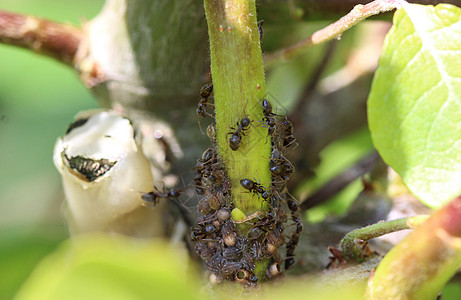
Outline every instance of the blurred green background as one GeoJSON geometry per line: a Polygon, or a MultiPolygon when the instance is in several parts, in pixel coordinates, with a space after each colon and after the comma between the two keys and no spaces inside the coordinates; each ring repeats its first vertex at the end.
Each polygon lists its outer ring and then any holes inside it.
{"type": "MultiPolygon", "coordinates": [[[[57,245],[67,237],[66,228],[62,212],[62,193],[59,175],[52,162],[53,147],[57,137],[63,134],[75,114],[82,110],[98,107],[97,102],[83,85],[73,70],[49,58],[40,56],[16,47],[0,45],[0,150],[1,154],[0,187],[0,299],[10,299],[40,259],[55,249],[57,245]]],[[[311,49],[304,55],[288,63],[273,69],[268,75],[268,90],[278,101],[278,105],[289,109],[294,101],[298,98],[317,63],[323,55],[325,44],[311,49]]],[[[94,17],[101,8],[104,1],[71,1],[31,0],[25,1],[1,0],[0,9],[78,25],[94,17]]],[[[264,49],[268,52],[306,37],[314,31],[325,26],[327,22],[265,25],[264,49]]],[[[365,148],[361,147],[359,142],[358,149],[350,151],[351,159],[336,167],[325,176],[321,176],[324,172],[320,170],[318,174],[319,179],[313,185],[318,186],[357,160],[364,150],[369,149],[368,130],[363,130],[358,134],[366,139],[365,148]]],[[[335,55],[324,74],[330,74],[343,66],[350,50],[354,44],[354,28],[337,48],[340,55],[335,55]]],[[[357,186],[348,198],[353,199],[362,186],[357,186]]],[[[332,210],[320,210],[318,221],[332,210]]],[[[332,145],[332,154],[338,147],[342,150],[340,142],[339,146],[332,145]]],[[[332,155],[326,154],[325,160],[332,155]]]]}
{"type": "MultiPolygon", "coordinates": [[[[0,276],[0,299],[11,299],[12,295],[37,262],[46,254],[53,250],[57,243],[66,238],[66,231],[61,212],[62,194],[59,176],[52,162],[53,147],[57,137],[63,134],[74,116],[78,111],[97,107],[97,102],[82,84],[73,70],[49,58],[40,56],[25,50],[0,44],[0,276]]],[[[78,1],[66,0],[57,1],[49,0],[0,0],[0,9],[75,24],[80,24],[94,17],[102,6],[103,0],[82,0],[78,1]]]]}
{"type": "MultiPolygon", "coordinates": [[[[62,193],[59,175],[52,162],[53,147],[57,137],[63,134],[74,116],[79,111],[98,107],[97,102],[81,82],[73,70],[51,59],[34,54],[29,51],[0,44],[0,239],[0,299],[10,299],[41,258],[56,249],[57,245],[68,236],[62,212],[62,193]]],[[[324,45],[310,49],[305,55],[275,68],[267,74],[268,92],[278,99],[278,104],[288,109],[299,96],[325,50],[324,45]]],[[[0,0],[0,9],[79,25],[94,17],[103,5],[103,0],[58,1],[46,0],[0,0]]],[[[304,189],[314,190],[356,161],[372,148],[368,130],[363,129],[331,144],[321,154],[321,163],[314,171],[317,176],[305,184],[304,189]]],[[[316,22],[299,24],[275,25],[265,24],[264,48],[267,52],[292,43],[323,27],[327,22],[316,22]]],[[[349,204],[362,189],[359,179],[340,195],[325,205],[311,210],[308,215],[310,221],[320,221],[329,214],[344,211],[344,203],[349,204]]],[[[356,28],[344,35],[324,75],[329,75],[343,66],[351,50],[361,42],[354,39],[356,28]]]]}

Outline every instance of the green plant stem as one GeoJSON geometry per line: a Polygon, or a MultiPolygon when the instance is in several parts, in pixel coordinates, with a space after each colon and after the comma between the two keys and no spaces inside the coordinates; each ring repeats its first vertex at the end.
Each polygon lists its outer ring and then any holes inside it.
{"type": "MultiPolygon", "coordinates": [[[[267,137],[267,128],[260,126],[263,116],[261,102],[266,93],[265,80],[259,34],[257,26],[255,0],[204,0],[209,33],[211,56],[211,68],[214,87],[214,96],[216,117],[218,152],[230,178],[232,199],[235,208],[249,215],[261,209],[261,198],[251,194],[240,186],[240,180],[246,178],[260,182],[266,187],[270,186],[271,176],[269,169],[269,161],[271,152],[271,144],[267,137]],[[237,122],[247,115],[254,121],[249,129],[245,131],[240,146],[236,152],[230,149],[228,142],[231,127],[237,128],[237,122]]],[[[232,217],[239,215],[234,213],[232,217]]]]}
{"type": "Polygon", "coordinates": [[[445,284],[453,275],[461,264],[461,197],[457,197],[448,204],[436,212],[425,222],[411,233],[387,254],[379,265],[374,275],[370,280],[368,287],[369,299],[415,299],[422,300],[435,298],[445,284]]]}
{"type": "Polygon", "coordinates": [[[429,217],[425,215],[408,217],[390,221],[382,222],[351,231],[341,240],[341,248],[343,256],[347,260],[354,260],[358,261],[362,260],[360,242],[366,241],[390,233],[406,229],[411,229],[416,227],[429,217]]]}

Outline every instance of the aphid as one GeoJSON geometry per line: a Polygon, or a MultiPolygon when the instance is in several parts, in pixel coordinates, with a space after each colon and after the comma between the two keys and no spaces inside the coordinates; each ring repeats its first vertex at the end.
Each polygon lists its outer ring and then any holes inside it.
{"type": "Polygon", "coordinates": [[[206,132],[210,140],[213,145],[216,145],[216,129],[214,125],[210,124],[211,125],[208,125],[206,132]]]}
{"type": "Polygon", "coordinates": [[[266,274],[268,278],[273,278],[279,275],[280,275],[281,270],[280,265],[276,262],[272,262],[266,270],[266,274]]]}
{"type": "Polygon", "coordinates": [[[231,213],[229,209],[225,208],[221,208],[217,213],[217,219],[223,222],[229,220],[231,216],[231,213]]]}
{"type": "Polygon", "coordinates": [[[241,269],[237,272],[236,273],[234,279],[239,283],[243,285],[255,285],[258,280],[258,277],[254,274],[252,272],[248,271],[245,269],[241,269]]]}
{"type": "Polygon", "coordinates": [[[244,255],[243,256],[241,260],[243,268],[244,268],[249,271],[253,271],[255,268],[254,259],[252,255],[250,253],[246,252],[242,254],[244,255]]]}
{"type": "Polygon", "coordinates": [[[197,242],[195,246],[195,250],[199,256],[203,259],[209,259],[216,253],[216,249],[214,248],[208,247],[207,244],[206,244],[202,242],[197,242]]]}
{"type": "Polygon", "coordinates": [[[230,132],[227,134],[232,136],[229,139],[229,147],[234,151],[238,150],[240,146],[242,135],[245,136],[245,131],[249,129],[250,126],[253,121],[249,119],[248,115],[237,122],[237,128],[231,127],[232,130],[235,130],[230,132]]]}
{"type": "Polygon", "coordinates": [[[230,261],[224,260],[222,266],[221,270],[223,275],[227,276],[233,274],[233,273],[238,271],[242,266],[241,262],[235,261],[230,261]]]}
{"type": "Polygon", "coordinates": [[[209,98],[209,97],[213,91],[213,83],[208,83],[203,86],[202,87],[200,92],[200,96],[204,98],[209,98]]]}
{"type": "Polygon", "coordinates": [[[262,197],[264,199],[265,199],[269,198],[270,194],[268,190],[263,186],[249,179],[241,179],[240,182],[241,186],[246,189],[255,194],[262,197]]]}
{"type": "Polygon", "coordinates": [[[212,210],[209,204],[209,199],[205,198],[201,200],[200,200],[197,206],[198,213],[199,212],[203,214],[207,214],[211,212],[212,210]]]}
{"type": "Polygon", "coordinates": [[[204,165],[208,164],[213,163],[216,157],[216,148],[214,147],[210,147],[202,154],[202,158],[201,159],[204,165]]]}
{"type": "Polygon", "coordinates": [[[235,245],[237,241],[237,237],[236,233],[232,232],[226,235],[223,235],[223,238],[224,244],[230,247],[235,245]]]}
{"type": "Polygon", "coordinates": [[[259,31],[260,41],[262,41],[264,34],[262,24],[263,26],[264,20],[261,20],[257,22],[258,29],[259,31]]]}
{"type": "Polygon", "coordinates": [[[220,274],[223,266],[224,264],[224,260],[222,256],[218,253],[216,253],[213,257],[208,260],[206,260],[204,264],[207,269],[212,272],[218,274],[220,274]]]}
{"type": "Polygon", "coordinates": [[[261,243],[258,240],[254,240],[250,242],[250,251],[254,258],[254,259],[258,261],[262,259],[263,258],[262,251],[262,247],[261,243]]]}
{"type": "Polygon", "coordinates": [[[223,206],[224,202],[224,196],[221,194],[223,193],[220,193],[216,195],[211,195],[209,199],[209,203],[210,207],[214,210],[218,210],[223,206]]]}
{"type": "Polygon", "coordinates": [[[277,249],[277,245],[272,243],[267,242],[265,246],[265,251],[270,254],[274,253],[277,249]]]}
{"type": "Polygon", "coordinates": [[[230,247],[226,249],[225,249],[222,254],[224,258],[231,260],[236,260],[240,258],[242,254],[242,250],[236,247],[230,247]]]}
{"type": "Polygon", "coordinates": [[[249,240],[253,240],[257,239],[262,235],[263,231],[260,227],[255,227],[251,229],[250,229],[247,235],[247,236],[249,240]]]}

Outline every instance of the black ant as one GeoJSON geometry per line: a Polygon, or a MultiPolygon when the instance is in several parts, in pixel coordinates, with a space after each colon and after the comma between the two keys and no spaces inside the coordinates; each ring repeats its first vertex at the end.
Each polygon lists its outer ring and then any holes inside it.
{"type": "Polygon", "coordinates": [[[152,207],[155,208],[158,203],[158,199],[163,198],[178,198],[182,193],[182,191],[174,189],[169,190],[165,190],[163,187],[163,191],[159,191],[155,186],[154,190],[148,193],[142,193],[141,199],[147,203],[152,203],[152,207]]]}
{"type": "Polygon", "coordinates": [[[230,132],[227,134],[232,136],[229,139],[229,147],[234,151],[238,150],[240,146],[242,135],[245,136],[245,135],[244,131],[248,130],[250,126],[253,121],[251,121],[247,114],[246,116],[239,121],[237,123],[237,128],[231,127],[230,129],[235,130],[230,132]]]}
{"type": "Polygon", "coordinates": [[[265,200],[269,198],[270,194],[270,193],[265,187],[258,183],[249,179],[241,179],[240,182],[241,186],[246,189],[255,194],[262,197],[265,200]]]}
{"type": "Polygon", "coordinates": [[[272,112],[272,105],[268,100],[264,99],[263,99],[261,103],[261,104],[263,108],[263,113],[264,115],[263,120],[266,124],[268,128],[268,136],[272,136],[276,129],[277,124],[277,120],[274,117],[278,115],[272,112]]]}
{"type": "Polygon", "coordinates": [[[262,24],[263,26],[264,20],[261,20],[257,22],[258,29],[259,33],[260,41],[262,41],[264,34],[262,24]]]}
{"type": "Polygon", "coordinates": [[[208,101],[213,91],[213,83],[207,83],[201,88],[200,95],[202,98],[200,101],[197,109],[197,113],[199,116],[206,117],[207,113],[207,109],[208,101]]]}
{"type": "Polygon", "coordinates": [[[274,150],[272,154],[272,157],[270,163],[270,170],[273,176],[280,176],[285,181],[289,179],[288,177],[293,173],[294,169],[294,168],[290,161],[283,156],[278,150],[274,150]]]}
{"type": "Polygon", "coordinates": [[[291,212],[291,218],[293,222],[296,227],[294,232],[292,233],[289,241],[287,242],[286,247],[287,251],[286,252],[285,270],[289,269],[293,266],[296,261],[295,257],[294,252],[299,240],[300,235],[303,229],[303,225],[299,217],[298,212],[298,205],[295,199],[290,199],[286,201],[288,206],[291,212]]]}
{"type": "Polygon", "coordinates": [[[291,120],[290,122],[286,116],[285,119],[281,123],[283,127],[283,148],[286,148],[296,143],[296,140],[293,135],[293,126],[291,122],[291,120]]]}
{"type": "MultiPolygon", "coordinates": [[[[207,83],[201,88],[200,95],[202,97],[200,101],[199,102],[198,107],[196,111],[198,116],[201,117],[205,118],[207,115],[214,118],[214,116],[207,112],[207,109],[210,104],[210,106],[213,104],[208,103],[210,97],[212,92],[213,92],[213,83],[207,83]]],[[[200,119],[199,122],[199,126],[202,133],[204,133],[203,132],[200,125],[200,119]]]]}

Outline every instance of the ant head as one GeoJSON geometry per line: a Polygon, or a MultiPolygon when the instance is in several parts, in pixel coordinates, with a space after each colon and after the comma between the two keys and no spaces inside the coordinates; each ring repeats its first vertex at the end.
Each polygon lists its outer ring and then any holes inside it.
{"type": "Polygon", "coordinates": [[[264,115],[268,115],[272,113],[272,105],[267,99],[263,99],[261,103],[262,107],[263,107],[263,111],[264,115]]]}
{"type": "Polygon", "coordinates": [[[169,196],[173,198],[177,198],[178,197],[182,194],[182,191],[173,189],[169,192],[169,196]]]}
{"type": "Polygon", "coordinates": [[[240,124],[241,128],[246,129],[250,126],[253,121],[249,119],[248,114],[245,117],[240,120],[240,124]]]}

